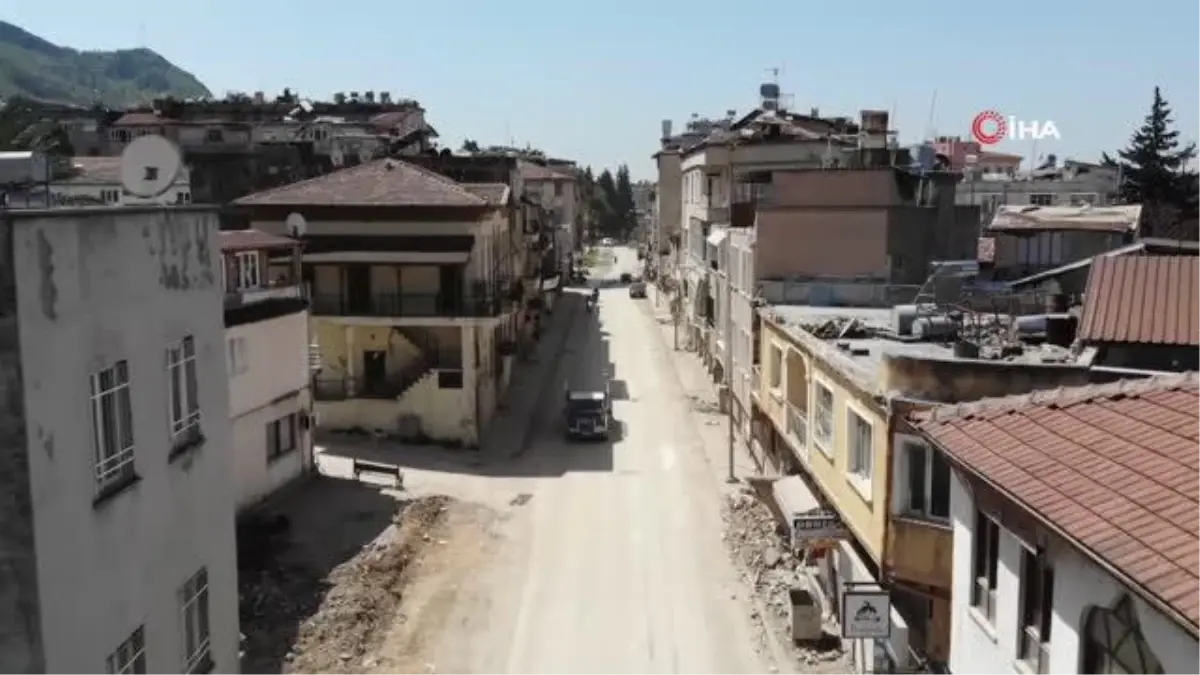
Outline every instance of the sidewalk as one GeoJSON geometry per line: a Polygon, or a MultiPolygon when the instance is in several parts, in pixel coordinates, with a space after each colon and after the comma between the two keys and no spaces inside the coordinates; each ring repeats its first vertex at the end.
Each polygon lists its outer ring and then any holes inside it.
{"type": "MultiPolygon", "coordinates": [[[[729,417],[718,410],[717,388],[697,354],[686,350],[674,351],[674,327],[670,314],[670,295],[661,294],[662,302],[657,302],[659,291],[656,285],[649,301],[644,309],[649,319],[655,321],[682,391],[693,401],[691,415],[695,430],[701,439],[705,454],[704,458],[720,493],[726,495],[733,491],[742,489],[746,478],[762,474],[747,448],[736,436],[734,444],[734,476],[740,480],[738,486],[727,483],[729,473],[729,444],[728,433],[729,417]]],[[[761,598],[753,589],[754,582],[742,568],[743,579],[748,584],[747,597],[755,609],[756,621],[760,628],[773,664],[771,672],[797,672],[791,650],[787,648],[773,628],[764,621],[768,611],[761,598]]]]}
{"type": "MultiPolygon", "coordinates": [[[[645,312],[656,321],[666,350],[670,354],[673,366],[683,391],[693,402],[691,415],[698,433],[704,442],[707,462],[716,480],[724,485],[729,472],[728,429],[729,417],[718,410],[717,386],[712,380],[698,355],[691,351],[674,351],[674,329],[669,310],[669,295],[663,293],[661,305],[654,299],[659,289],[655,287],[645,312]]],[[[760,471],[742,440],[735,436],[734,461],[734,474],[738,479],[759,475],[760,471]]]]}
{"type": "Polygon", "coordinates": [[[522,454],[528,447],[532,438],[534,425],[532,421],[545,388],[552,385],[555,370],[566,348],[570,333],[582,305],[581,295],[564,291],[556,301],[553,313],[543,322],[543,333],[536,346],[532,360],[516,360],[508,391],[501,402],[501,407],[484,433],[481,443],[481,458],[509,459],[522,454]]]}

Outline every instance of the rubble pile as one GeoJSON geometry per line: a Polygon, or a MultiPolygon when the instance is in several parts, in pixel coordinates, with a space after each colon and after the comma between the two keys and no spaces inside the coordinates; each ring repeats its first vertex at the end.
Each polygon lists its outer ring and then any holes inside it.
{"type": "Polygon", "coordinates": [[[792,553],[783,527],[776,519],[770,509],[749,486],[728,494],[723,511],[726,527],[725,540],[735,560],[742,565],[753,591],[760,601],[766,616],[759,616],[757,610],[752,618],[763,623],[765,628],[783,637],[784,643],[793,645],[793,655],[806,672],[844,672],[843,657],[839,639],[822,640],[820,644],[799,645],[790,640],[790,589],[799,584],[804,573],[804,563],[792,553]]]}
{"type": "Polygon", "coordinates": [[[430,534],[444,521],[451,498],[439,496],[416,499],[399,506],[392,527],[323,577],[318,571],[290,562],[282,555],[248,575],[242,574],[240,611],[245,640],[244,669],[248,672],[359,672],[363,656],[375,647],[392,624],[406,584],[410,565],[432,538],[430,534]]]}

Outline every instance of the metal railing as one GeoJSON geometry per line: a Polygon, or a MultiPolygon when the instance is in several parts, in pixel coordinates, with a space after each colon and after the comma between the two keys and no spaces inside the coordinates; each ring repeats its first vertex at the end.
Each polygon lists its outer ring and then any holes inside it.
{"type": "Polygon", "coordinates": [[[226,308],[237,307],[243,305],[267,300],[284,299],[298,299],[303,297],[303,288],[300,284],[290,281],[268,283],[246,288],[230,288],[225,292],[224,303],[226,308]]]}
{"type": "Polygon", "coordinates": [[[313,314],[319,316],[421,317],[487,317],[500,315],[512,302],[508,295],[500,292],[493,292],[480,295],[466,295],[460,296],[438,293],[376,293],[366,296],[350,296],[332,293],[317,293],[312,296],[311,309],[313,314]]]}
{"type": "Polygon", "coordinates": [[[789,402],[784,405],[786,410],[787,430],[788,434],[792,436],[794,441],[798,443],[800,447],[806,447],[808,442],[808,434],[807,411],[799,408],[789,402]]]}

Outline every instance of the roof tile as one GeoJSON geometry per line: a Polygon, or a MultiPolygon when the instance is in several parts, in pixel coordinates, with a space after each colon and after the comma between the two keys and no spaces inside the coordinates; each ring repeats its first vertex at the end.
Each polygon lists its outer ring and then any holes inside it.
{"type": "Polygon", "coordinates": [[[1077,337],[1084,342],[1136,343],[1189,346],[1200,346],[1200,256],[1124,256],[1098,258],[1093,262],[1089,275],[1077,337]]]}
{"type": "Polygon", "coordinates": [[[320,176],[249,195],[235,201],[237,205],[324,206],[457,207],[485,207],[489,203],[462,185],[442,175],[415,165],[395,159],[380,159],[320,176]]]}
{"type": "Polygon", "coordinates": [[[1124,573],[1140,593],[1173,608],[1196,632],[1200,619],[1197,591],[1200,581],[1200,435],[1196,421],[1200,414],[1200,377],[1194,372],[1057,390],[935,408],[913,414],[914,424],[960,464],[983,476],[1025,508],[1061,530],[1083,550],[1124,573]]]}

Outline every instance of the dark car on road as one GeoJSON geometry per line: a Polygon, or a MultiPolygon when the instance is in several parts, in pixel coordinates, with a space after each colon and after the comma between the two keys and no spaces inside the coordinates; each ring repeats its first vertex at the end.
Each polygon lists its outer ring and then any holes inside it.
{"type": "Polygon", "coordinates": [[[609,438],[611,415],[611,401],[607,387],[602,390],[567,389],[565,396],[565,408],[564,412],[567,438],[571,440],[580,439],[594,439],[605,440],[609,438]]]}
{"type": "Polygon", "coordinates": [[[625,284],[631,283],[633,280],[632,274],[627,272],[620,274],[620,283],[625,284]]]}

